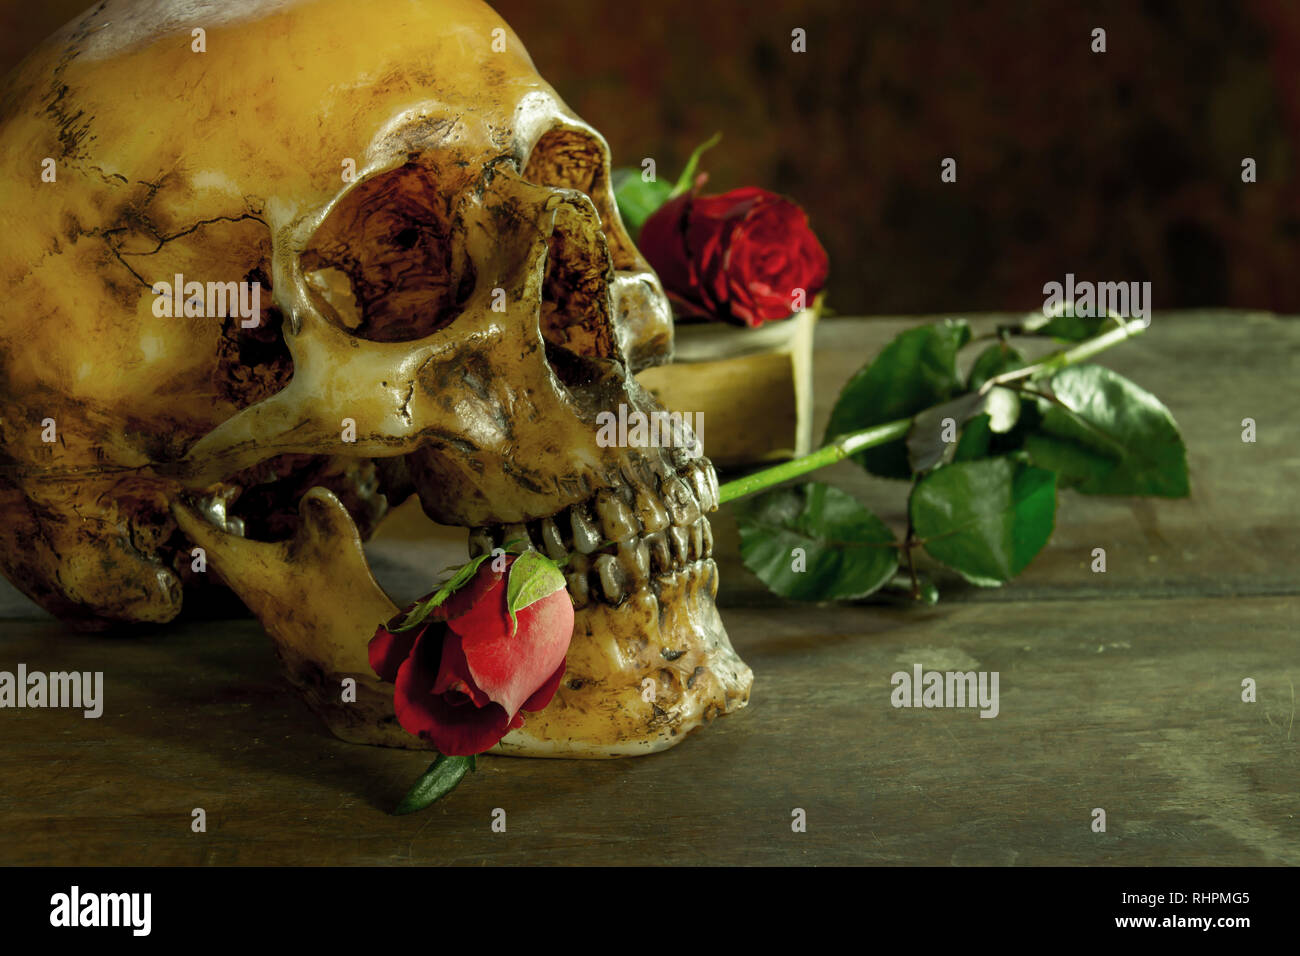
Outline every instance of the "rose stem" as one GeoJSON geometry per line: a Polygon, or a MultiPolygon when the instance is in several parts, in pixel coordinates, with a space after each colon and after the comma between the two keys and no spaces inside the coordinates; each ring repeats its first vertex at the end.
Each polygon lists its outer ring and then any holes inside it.
{"type": "MultiPolygon", "coordinates": [[[[892,421],[841,436],[833,442],[805,456],[721,484],[719,491],[720,504],[760,491],[795,477],[836,463],[859,451],[906,437],[914,420],[910,417],[892,421]]],[[[1064,351],[1050,356],[1039,363],[996,376],[982,386],[981,393],[1006,382],[1043,377],[1067,366],[1080,363],[1147,329],[1143,320],[1135,320],[1064,351]]]]}
{"type": "Polygon", "coordinates": [[[719,489],[719,502],[723,503],[761,490],[799,475],[831,465],[858,451],[904,437],[911,428],[912,418],[904,418],[848,434],[810,454],[722,484],[719,489]]]}

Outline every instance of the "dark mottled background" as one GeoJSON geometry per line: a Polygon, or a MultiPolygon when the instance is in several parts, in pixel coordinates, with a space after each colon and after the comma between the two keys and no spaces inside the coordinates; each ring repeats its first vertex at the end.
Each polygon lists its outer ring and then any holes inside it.
{"type": "MultiPolygon", "coordinates": [[[[495,0],[495,5],[523,39],[542,72],[581,115],[606,134],[618,165],[655,157],[661,175],[674,175],[694,145],[720,129],[724,141],[707,157],[712,191],[753,183],[789,194],[806,206],[832,257],[831,305],[840,311],[869,313],[1032,308],[1042,304],[1042,284],[1072,271],[1081,279],[1152,281],[1155,307],[1223,305],[1300,312],[1300,283],[1292,279],[1300,238],[1300,192],[1294,155],[1300,140],[1300,4],[1291,0],[1065,3],[1005,0],[987,2],[670,0],[648,2],[495,0]],[[945,155],[958,159],[958,183],[941,184],[938,166],[945,155]],[[1241,183],[1241,160],[1248,155],[1258,162],[1258,183],[1241,183]],[[1106,28],[1108,53],[1090,53],[1090,31],[1106,28]],[[790,52],[792,28],[807,30],[807,53],[790,52]]],[[[16,62],[31,45],[86,4],[54,0],[43,5],[8,3],[0,36],[0,70],[16,62]]]]}

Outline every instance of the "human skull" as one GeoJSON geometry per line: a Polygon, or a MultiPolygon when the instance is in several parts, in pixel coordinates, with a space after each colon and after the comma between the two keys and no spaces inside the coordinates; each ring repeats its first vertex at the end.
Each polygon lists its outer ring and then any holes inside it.
{"type": "Polygon", "coordinates": [[[0,557],[5,575],[40,605],[70,623],[167,622],[214,575],[235,591],[271,634],[290,680],[343,739],[422,747],[395,724],[390,690],[367,667],[366,640],[398,610],[371,577],[360,545],[388,508],[415,493],[434,521],[469,528],[471,551],[522,535],[557,558],[575,550],[566,577],[578,612],[566,676],[552,704],[502,740],[501,753],[613,757],[669,747],[705,719],[745,705],[753,675],[731,648],[712,601],[718,583],[706,513],[718,504],[712,465],[679,449],[603,447],[596,439],[600,411],[657,408],[631,373],[671,354],[671,315],[657,280],[626,234],[610,191],[608,147],[541,79],[512,31],[479,0],[285,0],[107,0],[52,37],[16,71],[0,105],[0,283],[0,557]],[[261,289],[261,320],[191,314],[189,281],[261,289]],[[161,289],[179,275],[186,302],[174,316],[158,315],[161,289]],[[345,679],[356,680],[357,701],[342,702],[345,679]]]}

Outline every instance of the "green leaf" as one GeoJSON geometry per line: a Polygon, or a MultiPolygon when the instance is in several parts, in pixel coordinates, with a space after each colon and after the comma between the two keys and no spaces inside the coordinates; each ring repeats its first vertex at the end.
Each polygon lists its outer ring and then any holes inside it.
{"type": "Polygon", "coordinates": [[[794,487],[776,489],[736,502],[735,511],[741,538],[741,554],[745,565],[779,596],[801,600],[841,600],[861,598],[881,587],[899,566],[896,540],[889,528],[851,496],[835,487],[815,482],[794,487]],[[796,570],[795,548],[803,549],[804,571],[796,570]]]}
{"type": "Polygon", "coordinates": [[[517,612],[566,587],[564,576],[554,562],[538,551],[528,550],[521,553],[510,567],[507,594],[508,611],[512,624],[512,635],[517,627],[517,612]]]}
{"type": "Polygon", "coordinates": [[[1084,494],[1141,495],[1184,497],[1189,494],[1186,449],[1171,413],[1156,397],[1111,370],[1090,364],[1064,368],[1039,384],[1057,400],[1038,399],[1042,419],[1035,430],[1026,435],[1024,445],[1034,463],[1059,472],[1065,482],[1084,494]]]}
{"type": "Polygon", "coordinates": [[[1115,320],[1107,316],[1072,316],[1061,315],[1053,317],[1043,325],[1034,330],[1034,334],[1050,336],[1062,341],[1079,342],[1094,337],[1104,331],[1107,325],[1113,325],[1115,320]]]}
{"type": "Polygon", "coordinates": [[[906,438],[909,467],[914,474],[929,470],[952,460],[957,444],[956,429],[964,427],[969,420],[983,413],[987,400],[987,396],[969,392],[957,398],[925,410],[914,417],[912,426],[906,438]],[[944,439],[948,419],[953,420],[954,440],[950,442],[944,439]]]}
{"type": "Polygon", "coordinates": [[[690,156],[686,165],[670,192],[668,198],[673,199],[689,191],[694,181],[700,160],[704,152],[716,145],[722,138],[721,132],[717,132],[709,139],[696,148],[690,156]]]}
{"type": "Polygon", "coordinates": [[[645,182],[639,169],[621,168],[614,171],[611,178],[615,198],[621,218],[633,237],[637,235],[645,221],[668,200],[672,188],[669,184],[657,180],[645,182]]]}
{"type": "Polygon", "coordinates": [[[989,456],[992,433],[990,427],[990,417],[986,412],[972,418],[963,429],[953,455],[954,462],[982,459],[989,456]]]}
{"type": "Polygon", "coordinates": [[[1016,349],[1002,343],[996,343],[989,346],[979,354],[972,366],[968,376],[967,386],[968,390],[978,390],[989,379],[1006,372],[1021,368],[1026,364],[1023,355],[1016,349]]]}
{"type": "Polygon", "coordinates": [[[1082,311],[1092,312],[1092,305],[1076,300],[1068,303],[1061,301],[1049,309],[1029,313],[1021,322],[1020,333],[1025,334],[1051,337],[1064,341],[1078,342],[1094,337],[1113,324],[1123,324],[1122,317],[1107,315],[1080,315],[1082,311]]]}
{"type": "Polygon", "coordinates": [[[1056,504],[1055,474],[1009,457],[951,464],[924,477],[913,488],[909,504],[913,530],[930,555],[955,570],[972,583],[983,586],[998,586],[1020,573],[1047,542],[1053,529],[1056,504]]]}
{"type": "Polygon", "coordinates": [[[434,609],[445,601],[447,597],[466,583],[476,572],[481,564],[492,556],[489,552],[474,558],[460,568],[453,577],[443,584],[435,594],[415,606],[399,626],[393,629],[393,634],[409,630],[421,624],[434,609]]]}
{"type": "Polygon", "coordinates": [[[452,791],[457,786],[468,771],[474,768],[474,756],[448,756],[440,754],[411,788],[393,812],[395,816],[408,814],[425,808],[452,791]]]}
{"type": "MultiPolygon", "coordinates": [[[[905,331],[888,344],[872,362],[855,374],[843,388],[830,417],[824,444],[844,434],[912,415],[949,400],[963,390],[956,368],[957,351],[971,339],[969,325],[963,320],[947,320],[905,331]]],[[[872,473],[883,477],[906,478],[911,476],[906,445],[902,439],[865,450],[852,458],[872,473]]]]}

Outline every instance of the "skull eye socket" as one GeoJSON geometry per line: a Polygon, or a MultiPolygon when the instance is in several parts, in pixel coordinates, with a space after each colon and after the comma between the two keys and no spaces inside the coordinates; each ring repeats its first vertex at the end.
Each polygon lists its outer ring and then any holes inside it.
{"type": "Polygon", "coordinates": [[[591,199],[599,216],[616,270],[631,270],[641,268],[638,254],[625,233],[610,186],[606,146],[590,133],[581,129],[558,128],[543,134],[530,155],[523,174],[524,178],[537,185],[581,191],[591,199]]]}
{"type": "Polygon", "coordinates": [[[410,162],[400,168],[371,178],[346,194],[317,231],[301,259],[302,270],[323,312],[339,325],[362,339],[387,342],[418,340],[449,325],[462,310],[474,287],[473,265],[457,253],[451,238],[452,222],[451,202],[456,190],[441,182],[438,170],[410,162]]]}
{"type": "Polygon", "coordinates": [[[603,166],[603,157],[598,145],[591,137],[578,130],[568,129],[556,129],[543,134],[534,148],[525,167],[524,178],[536,184],[557,188],[578,190],[590,196],[603,166]]]}

